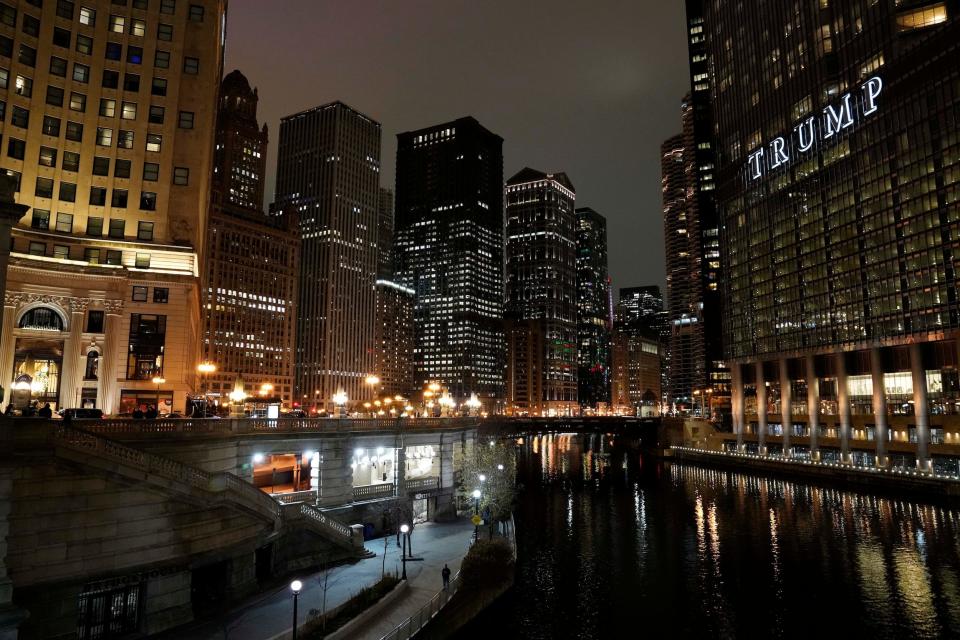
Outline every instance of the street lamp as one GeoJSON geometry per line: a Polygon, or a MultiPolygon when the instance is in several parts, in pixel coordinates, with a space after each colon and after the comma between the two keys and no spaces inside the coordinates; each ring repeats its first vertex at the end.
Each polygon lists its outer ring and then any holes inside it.
{"type": "Polygon", "coordinates": [[[337,406],[338,410],[338,416],[343,417],[344,412],[344,408],[348,401],[347,394],[342,390],[340,390],[336,393],[335,393],[332,399],[333,403],[337,406]]]}
{"type": "Polygon", "coordinates": [[[159,375],[152,378],[152,382],[157,385],[156,402],[156,410],[159,416],[160,392],[160,385],[165,384],[165,378],[159,375]]]}
{"type": "Polygon", "coordinates": [[[400,526],[400,531],[403,536],[402,559],[402,581],[407,579],[406,569],[407,555],[407,546],[409,538],[410,527],[406,524],[400,526]]]}
{"type": "Polygon", "coordinates": [[[477,518],[479,514],[479,501],[481,496],[481,492],[479,489],[475,489],[472,493],[472,495],[475,501],[475,535],[474,539],[477,540],[478,538],[478,530],[479,526],[477,518]]]}
{"type": "Polygon", "coordinates": [[[478,477],[479,481],[482,483],[486,481],[486,475],[481,473],[478,477]]]}
{"type": "Polygon", "coordinates": [[[260,396],[266,396],[274,390],[274,386],[268,382],[266,382],[261,385],[259,392],[260,396]]]}
{"type": "Polygon", "coordinates": [[[466,402],[466,404],[470,410],[471,414],[475,414],[477,410],[483,405],[475,393],[471,393],[470,398],[466,402]]]}
{"type": "Polygon", "coordinates": [[[297,640],[297,617],[298,596],[303,587],[302,582],[298,580],[294,580],[290,585],[291,590],[293,594],[293,615],[292,640],[297,640]]]}
{"type": "Polygon", "coordinates": [[[204,401],[204,416],[206,416],[208,406],[208,391],[207,376],[210,374],[215,372],[217,368],[215,364],[209,361],[204,361],[197,365],[197,370],[201,375],[201,383],[204,401]]]}

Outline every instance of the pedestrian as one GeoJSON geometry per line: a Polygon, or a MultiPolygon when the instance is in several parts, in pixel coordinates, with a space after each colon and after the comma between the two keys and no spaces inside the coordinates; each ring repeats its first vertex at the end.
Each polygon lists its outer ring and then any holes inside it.
{"type": "Polygon", "coordinates": [[[451,571],[447,565],[445,564],[442,570],[443,590],[445,591],[448,589],[450,580],[451,571]]]}
{"type": "Polygon", "coordinates": [[[43,418],[48,419],[52,418],[53,413],[49,403],[45,403],[43,407],[39,409],[38,413],[39,417],[43,418]]]}
{"type": "Polygon", "coordinates": [[[14,407],[13,403],[8,403],[4,411],[4,416],[9,417],[13,417],[14,415],[14,407]]]}
{"type": "Polygon", "coordinates": [[[132,414],[133,419],[143,419],[144,417],[144,413],[139,405],[138,404],[132,414]]]}

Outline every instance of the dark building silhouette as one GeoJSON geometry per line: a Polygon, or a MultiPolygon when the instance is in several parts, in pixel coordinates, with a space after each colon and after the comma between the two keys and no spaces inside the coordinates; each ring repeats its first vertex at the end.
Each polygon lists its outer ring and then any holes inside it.
{"type": "Polygon", "coordinates": [[[503,283],[503,252],[504,240],[502,139],[481,126],[475,119],[469,117],[398,135],[394,256],[396,282],[416,292],[415,329],[414,382],[419,387],[434,382],[444,387],[460,403],[476,393],[488,411],[496,409],[504,394],[503,283]]]}
{"type": "Polygon", "coordinates": [[[595,408],[601,404],[610,404],[610,333],[612,326],[612,315],[607,253],[607,234],[606,219],[591,208],[577,208],[576,213],[576,249],[577,291],[578,395],[581,408],[595,408]]]}
{"type": "Polygon", "coordinates": [[[577,342],[575,190],[565,173],[548,174],[526,167],[509,179],[505,186],[506,220],[506,314],[509,319],[540,322],[544,348],[538,369],[543,379],[541,413],[547,415],[571,415],[578,412],[577,391],[577,342]]]}
{"type": "Polygon", "coordinates": [[[292,216],[268,217],[263,210],[264,178],[268,139],[266,125],[259,127],[257,121],[258,95],[241,72],[235,70],[225,77],[221,87],[214,146],[213,191],[207,237],[206,271],[203,285],[204,359],[216,366],[216,371],[202,376],[203,392],[226,403],[235,386],[241,384],[248,395],[280,398],[287,407],[293,403],[293,350],[295,337],[296,299],[299,264],[299,243],[292,216]]]}
{"type": "Polygon", "coordinates": [[[377,236],[378,240],[377,271],[377,279],[392,280],[394,271],[393,260],[394,225],[394,192],[390,189],[381,187],[379,191],[378,210],[378,225],[377,236]]]}
{"type": "Polygon", "coordinates": [[[308,406],[333,410],[334,396],[345,393],[347,407],[371,398],[374,391],[364,380],[374,371],[375,282],[378,265],[377,227],[378,223],[381,124],[340,102],[333,102],[281,119],[276,194],[276,211],[297,214],[302,245],[296,352],[296,383],[298,399],[308,406]]]}
{"type": "Polygon", "coordinates": [[[817,2],[795,6],[751,0],[740,2],[705,2],[703,26],[714,75],[713,114],[717,128],[717,201],[722,219],[726,348],[733,374],[733,415],[737,446],[761,453],[885,468],[894,467],[958,474],[960,459],[952,445],[958,427],[960,322],[956,268],[956,232],[960,211],[960,9],[955,2],[817,2]]]}

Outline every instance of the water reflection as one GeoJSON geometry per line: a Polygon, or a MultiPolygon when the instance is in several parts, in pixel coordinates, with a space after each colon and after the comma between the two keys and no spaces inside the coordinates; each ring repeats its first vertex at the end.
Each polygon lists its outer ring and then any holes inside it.
{"type": "Polygon", "coordinates": [[[523,485],[517,512],[520,557],[516,587],[510,596],[475,622],[461,637],[481,637],[496,628],[501,637],[558,638],[634,637],[657,630],[685,637],[793,637],[803,635],[866,637],[945,637],[960,633],[960,544],[957,537],[960,513],[952,508],[687,465],[667,464],[641,458],[635,441],[604,435],[547,434],[512,440],[505,444],[516,448],[518,481],[523,485]]]}

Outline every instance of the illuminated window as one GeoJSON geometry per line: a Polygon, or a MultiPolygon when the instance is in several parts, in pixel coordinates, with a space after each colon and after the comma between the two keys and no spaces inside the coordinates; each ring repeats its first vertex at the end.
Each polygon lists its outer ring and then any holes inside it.
{"type": "Polygon", "coordinates": [[[943,23],[947,20],[947,12],[945,3],[941,2],[927,7],[919,8],[903,13],[898,14],[896,19],[898,31],[903,32],[915,30],[943,23]]]}

